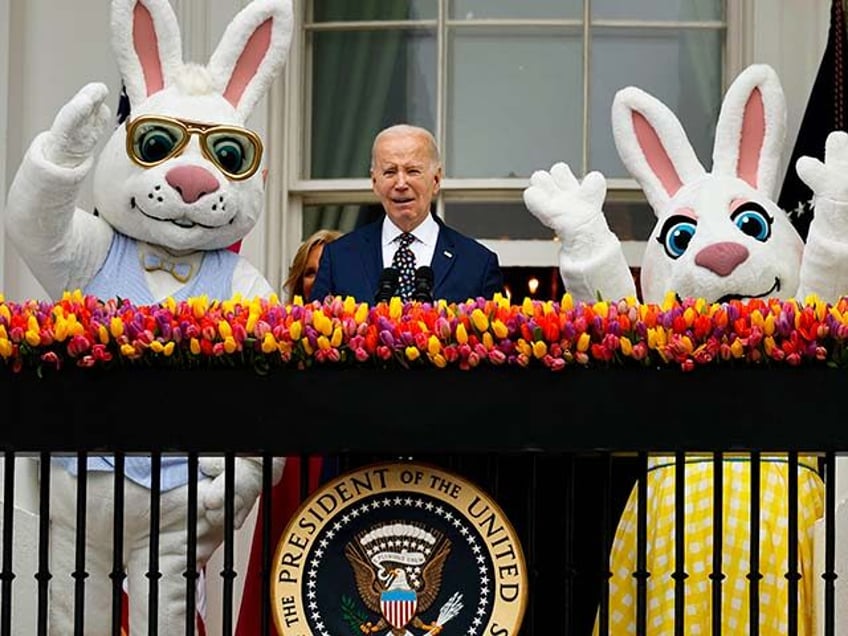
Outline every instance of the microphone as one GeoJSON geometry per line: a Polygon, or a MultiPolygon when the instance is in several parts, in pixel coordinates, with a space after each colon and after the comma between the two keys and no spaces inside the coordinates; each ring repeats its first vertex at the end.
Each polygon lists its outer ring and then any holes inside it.
{"type": "Polygon", "coordinates": [[[428,266],[422,266],[417,269],[415,274],[414,289],[412,297],[413,301],[433,303],[434,274],[432,268],[428,266]]]}
{"type": "Polygon", "coordinates": [[[397,295],[397,291],[399,278],[399,271],[393,267],[387,267],[382,272],[378,284],[378,288],[375,297],[375,303],[384,302],[388,302],[393,296],[397,295]]]}

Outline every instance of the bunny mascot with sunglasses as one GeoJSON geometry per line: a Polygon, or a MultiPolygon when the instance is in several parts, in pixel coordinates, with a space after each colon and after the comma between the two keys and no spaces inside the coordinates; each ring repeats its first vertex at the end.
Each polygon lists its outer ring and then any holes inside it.
{"type": "MultiPolygon", "coordinates": [[[[245,127],[248,118],[286,62],[291,37],[292,15],[291,0],[252,0],[232,19],[206,66],[183,62],[179,26],[168,0],[113,0],[111,7],[112,43],[130,106],[130,118],[116,127],[97,160],[93,153],[111,120],[104,83],[85,85],[57,114],[51,127],[33,140],[10,188],[6,211],[7,234],[42,286],[54,299],[75,288],[104,299],[118,297],[143,305],[204,295],[213,299],[270,295],[273,289],[258,270],[228,247],[243,239],[256,224],[264,203],[263,146],[260,136],[245,127]],[[93,167],[93,213],[75,206],[81,185],[93,167]]],[[[184,633],[186,618],[186,559],[189,474],[185,457],[162,456],[161,476],[158,627],[162,634],[184,633]]],[[[85,634],[111,634],[112,506],[114,457],[90,456],[88,462],[88,480],[85,603],[85,634]]],[[[51,573],[50,634],[74,634],[74,594],[77,458],[55,457],[51,473],[51,573]]],[[[135,635],[148,634],[148,615],[151,458],[127,455],[125,469],[124,559],[130,603],[130,632],[135,635]]],[[[201,457],[197,503],[197,564],[200,569],[224,539],[224,460],[201,457]]],[[[240,527],[261,491],[262,462],[258,459],[238,457],[235,463],[235,525],[240,527]]],[[[281,477],[284,459],[277,459],[272,470],[274,482],[281,477]]]]}

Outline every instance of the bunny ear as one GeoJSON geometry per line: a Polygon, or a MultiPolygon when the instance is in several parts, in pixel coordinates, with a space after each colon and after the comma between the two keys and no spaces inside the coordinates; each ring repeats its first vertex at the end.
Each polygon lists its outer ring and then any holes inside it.
{"type": "Polygon", "coordinates": [[[723,101],[717,124],[713,155],[713,172],[718,175],[739,177],[772,199],[777,182],[779,162],[785,135],[786,115],[785,98],[776,72],[769,65],[757,64],[750,66],[739,74],[727,91],[723,101]]]}
{"type": "Polygon", "coordinates": [[[705,173],[677,117],[661,102],[649,94],[635,87],[627,87],[617,92],[613,101],[612,114],[613,135],[619,155],[626,168],[639,183],[655,213],[659,215],[671,197],[686,183],[696,179],[705,173]]]}
{"type": "Polygon", "coordinates": [[[293,17],[290,0],[252,0],[229,24],[218,46],[209,61],[208,68],[219,91],[236,109],[243,119],[247,118],[268,89],[286,60],[291,39],[293,17]]]}
{"type": "Polygon", "coordinates": [[[182,46],[178,22],[172,8],[167,0],[113,0],[111,10],[112,44],[131,106],[138,104],[149,96],[169,85],[175,73],[182,65],[182,46]]]}

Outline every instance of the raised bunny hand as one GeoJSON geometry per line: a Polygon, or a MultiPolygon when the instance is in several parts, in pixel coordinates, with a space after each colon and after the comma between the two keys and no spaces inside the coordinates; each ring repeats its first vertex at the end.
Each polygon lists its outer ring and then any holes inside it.
{"type": "Polygon", "coordinates": [[[816,198],[825,198],[837,201],[848,201],[848,133],[841,131],[833,131],[828,135],[825,146],[824,162],[810,156],[801,156],[796,163],[796,169],[800,178],[815,194],[816,198]]]}
{"type": "Polygon", "coordinates": [[[45,158],[57,165],[68,168],[75,168],[91,157],[98,142],[104,133],[111,116],[109,107],[105,103],[109,91],[105,84],[94,82],[86,85],[68,102],[59,110],[45,139],[44,148],[45,158]]]}
{"type": "Polygon", "coordinates": [[[555,231],[561,243],[559,262],[561,275],[567,291],[577,300],[594,301],[599,296],[613,301],[635,294],[635,286],[618,239],[609,229],[602,208],[606,193],[606,181],[602,173],[592,171],[580,183],[566,163],[559,162],[553,165],[550,172],[538,170],[531,175],[529,187],[522,193],[526,208],[545,225],[555,231]]]}
{"type": "Polygon", "coordinates": [[[580,184],[567,164],[560,162],[553,165],[549,173],[542,170],[534,172],[530,178],[530,185],[524,192],[523,196],[525,204],[529,211],[548,227],[554,230],[563,242],[574,242],[581,232],[599,230],[607,228],[602,209],[606,193],[606,180],[600,172],[589,172],[580,184]]]}
{"type": "MultiPolygon", "coordinates": [[[[234,494],[234,524],[236,529],[241,528],[262,490],[262,462],[261,458],[237,457],[235,461],[234,494]]],[[[199,460],[200,471],[213,479],[202,502],[206,511],[206,517],[213,525],[220,526],[224,524],[225,510],[225,474],[223,457],[204,457],[199,460]]],[[[282,476],[285,458],[275,458],[273,462],[272,481],[275,485],[282,476]]]]}
{"type": "Polygon", "coordinates": [[[801,281],[797,296],[803,300],[810,294],[815,294],[823,300],[834,302],[848,291],[848,132],[834,131],[828,135],[825,145],[824,162],[810,156],[801,156],[796,163],[796,170],[802,181],[808,185],[814,194],[814,215],[809,228],[801,271],[801,281]]]}

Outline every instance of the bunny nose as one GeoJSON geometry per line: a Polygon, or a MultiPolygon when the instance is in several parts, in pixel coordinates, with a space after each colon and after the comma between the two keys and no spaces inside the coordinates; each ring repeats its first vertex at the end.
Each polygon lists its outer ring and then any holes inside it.
{"type": "Polygon", "coordinates": [[[706,268],[723,277],[732,273],[738,265],[745,261],[749,257],[749,252],[746,247],[738,243],[732,242],[719,242],[708,246],[696,254],[695,261],[696,265],[706,268]]]}
{"type": "Polygon", "coordinates": [[[165,177],[167,183],[179,193],[184,202],[193,203],[203,196],[216,191],[220,186],[219,182],[213,175],[203,168],[196,166],[179,166],[168,171],[165,177]]]}

